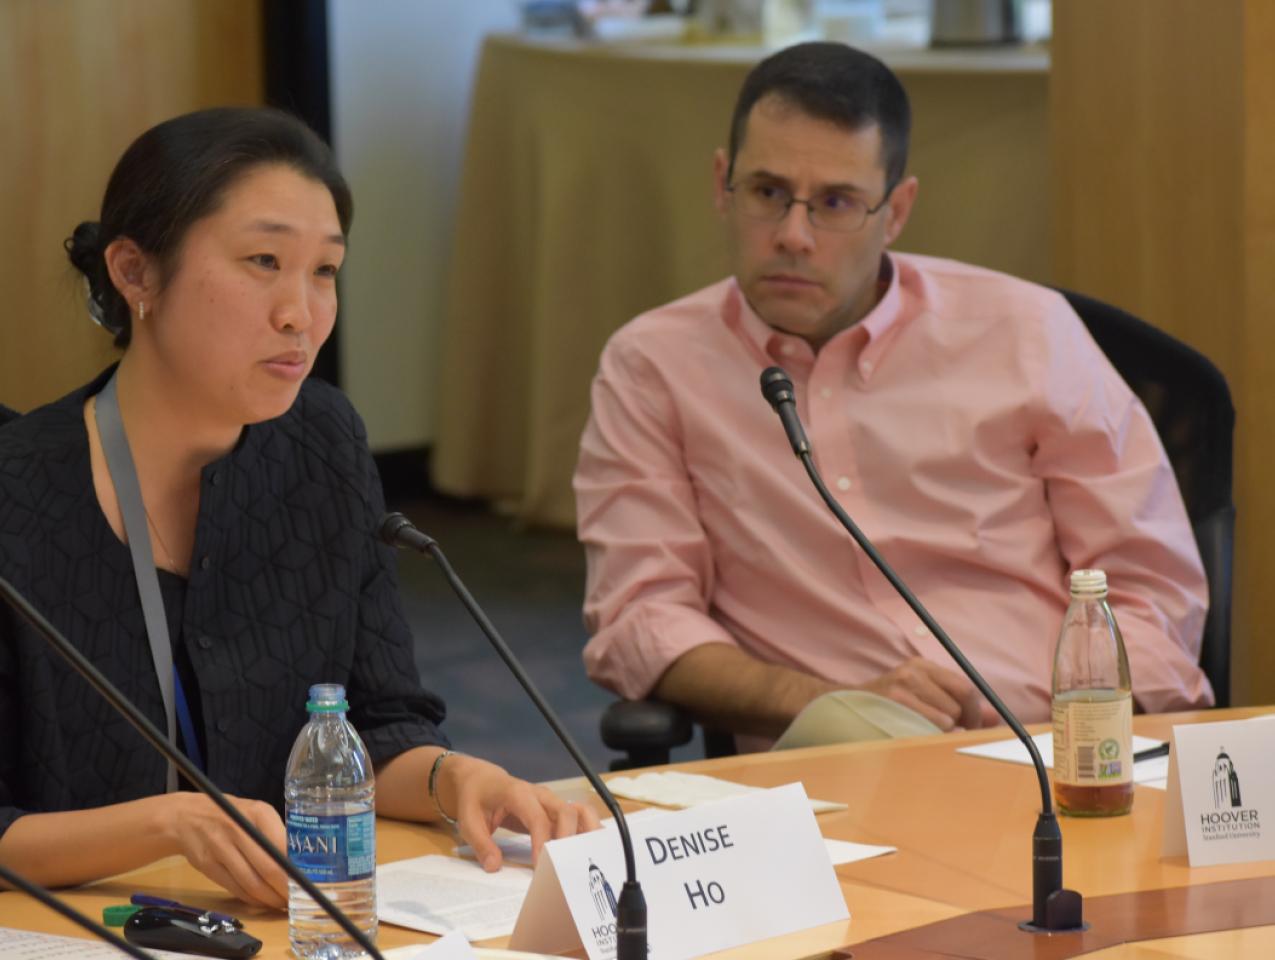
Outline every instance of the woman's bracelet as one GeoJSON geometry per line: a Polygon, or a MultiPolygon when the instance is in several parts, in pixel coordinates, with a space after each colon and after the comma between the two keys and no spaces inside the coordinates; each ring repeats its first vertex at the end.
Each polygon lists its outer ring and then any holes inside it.
{"type": "Polygon", "coordinates": [[[454,751],[445,748],[436,758],[431,767],[428,779],[428,793],[440,818],[450,826],[455,827],[458,823],[457,819],[450,816],[443,810],[437,791],[437,779],[443,761],[448,757],[454,755],[454,751]]]}

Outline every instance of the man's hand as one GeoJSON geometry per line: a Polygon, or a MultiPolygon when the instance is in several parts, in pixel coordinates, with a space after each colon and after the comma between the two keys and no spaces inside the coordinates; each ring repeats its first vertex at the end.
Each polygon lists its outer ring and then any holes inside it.
{"type": "Polygon", "coordinates": [[[949,731],[955,728],[977,729],[983,726],[982,696],[965,675],[916,656],[861,688],[893,700],[916,711],[944,731],[949,731]]]}
{"type": "MultiPolygon", "coordinates": [[[[240,899],[247,902],[281,910],[286,908],[289,895],[287,874],[272,860],[205,795],[183,791],[167,795],[159,826],[171,842],[196,869],[240,899]]],[[[229,797],[236,807],[276,848],[286,852],[286,830],[277,812],[271,805],[259,801],[229,797]]]]}
{"type": "Polygon", "coordinates": [[[502,826],[530,834],[534,863],[546,841],[598,829],[601,825],[597,814],[587,805],[565,802],[546,788],[513,777],[497,765],[467,755],[453,754],[444,760],[440,770],[438,792],[444,810],[457,819],[460,835],[473,849],[481,865],[489,872],[500,869],[502,855],[492,836],[494,830],[502,826]]]}

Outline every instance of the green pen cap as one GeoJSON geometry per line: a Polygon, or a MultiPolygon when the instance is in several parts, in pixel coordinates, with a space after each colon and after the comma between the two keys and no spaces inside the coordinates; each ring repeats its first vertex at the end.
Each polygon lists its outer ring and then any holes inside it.
{"type": "Polygon", "coordinates": [[[134,904],[109,905],[103,909],[103,923],[109,927],[123,927],[129,918],[143,908],[134,904]]]}

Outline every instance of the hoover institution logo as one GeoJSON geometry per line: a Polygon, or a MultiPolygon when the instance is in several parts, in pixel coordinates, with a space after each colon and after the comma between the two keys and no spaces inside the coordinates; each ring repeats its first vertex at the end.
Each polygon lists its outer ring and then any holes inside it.
{"type": "Polygon", "coordinates": [[[1215,809],[1223,809],[1227,807],[1237,808],[1241,807],[1241,797],[1238,777],[1232,760],[1223,750],[1219,753],[1214,765],[1213,780],[1214,804],[1215,809]]]}
{"type": "Polygon", "coordinates": [[[1212,775],[1212,795],[1214,812],[1201,814],[1202,837],[1207,841],[1239,839],[1256,840],[1262,836],[1258,809],[1243,807],[1238,773],[1231,757],[1222,748],[1216,758],[1212,775]]]}
{"type": "Polygon", "coordinates": [[[617,948],[617,902],[612,888],[602,870],[590,859],[588,870],[588,883],[590,896],[598,917],[598,924],[590,928],[590,933],[598,949],[604,956],[613,957],[617,948]]]}
{"type": "Polygon", "coordinates": [[[589,888],[592,900],[597,911],[599,921],[604,923],[615,919],[617,912],[617,904],[613,891],[602,870],[590,860],[589,867],[589,888]]]}

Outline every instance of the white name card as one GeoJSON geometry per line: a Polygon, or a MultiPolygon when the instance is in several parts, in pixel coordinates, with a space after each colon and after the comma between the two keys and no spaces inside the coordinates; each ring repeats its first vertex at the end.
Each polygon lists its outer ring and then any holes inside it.
{"type": "MultiPolygon", "coordinates": [[[[796,783],[754,794],[635,820],[630,826],[637,868],[648,910],[648,944],[650,960],[681,960],[849,918],[847,907],[802,784],[796,783]]],[[[583,946],[590,960],[613,960],[616,953],[615,908],[625,877],[623,852],[614,831],[600,831],[548,842],[539,861],[510,942],[510,949],[560,954],[583,946]]]]}
{"type": "Polygon", "coordinates": [[[1275,716],[1244,720],[1174,726],[1167,787],[1162,856],[1187,855],[1191,867],[1275,859],[1275,763],[1270,762],[1275,749],[1275,716]]]}

